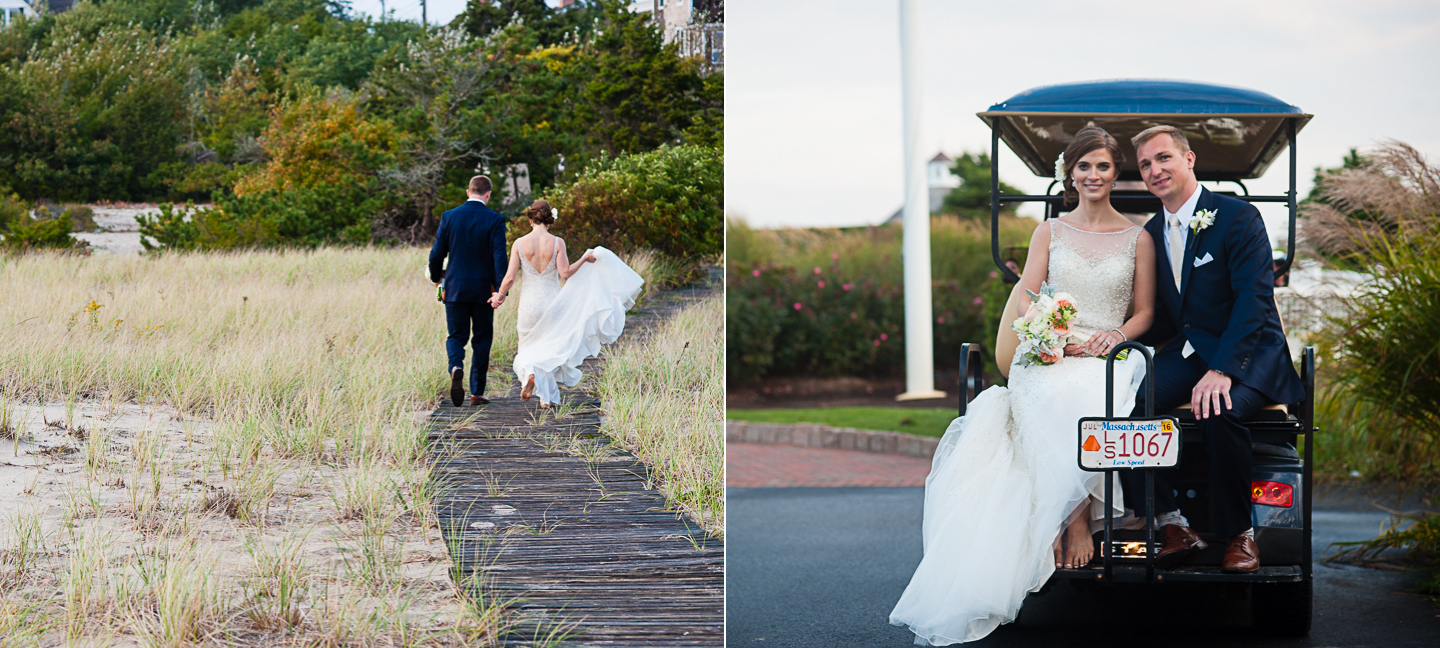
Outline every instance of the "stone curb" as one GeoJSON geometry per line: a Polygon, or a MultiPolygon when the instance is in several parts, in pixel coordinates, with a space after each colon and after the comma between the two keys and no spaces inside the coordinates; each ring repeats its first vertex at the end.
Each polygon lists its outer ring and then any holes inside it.
{"type": "Polygon", "coordinates": [[[940,439],[894,432],[862,430],[850,428],[837,428],[814,424],[776,424],[726,420],[726,442],[738,443],[777,444],[895,454],[927,458],[932,457],[940,439]]]}

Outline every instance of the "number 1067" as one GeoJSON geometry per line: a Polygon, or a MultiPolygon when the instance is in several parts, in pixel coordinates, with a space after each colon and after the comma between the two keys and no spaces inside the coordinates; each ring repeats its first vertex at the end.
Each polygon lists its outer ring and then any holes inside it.
{"type": "Polygon", "coordinates": [[[1118,442],[1107,433],[1103,449],[1105,459],[1133,457],[1166,457],[1175,432],[1158,432],[1148,435],[1141,432],[1127,432],[1119,434],[1118,442]]]}

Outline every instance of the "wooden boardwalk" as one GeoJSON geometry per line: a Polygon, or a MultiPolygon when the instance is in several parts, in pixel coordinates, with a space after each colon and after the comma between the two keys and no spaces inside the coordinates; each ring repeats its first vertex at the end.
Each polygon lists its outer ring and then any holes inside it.
{"type": "MultiPolygon", "coordinates": [[[[515,646],[542,643],[553,631],[570,631],[569,646],[722,646],[724,639],[724,543],[707,537],[697,525],[667,507],[664,497],[654,489],[648,469],[631,453],[606,450],[610,440],[600,433],[600,403],[584,391],[564,390],[572,407],[549,413],[519,399],[516,392],[479,408],[443,406],[431,415],[431,436],[435,449],[435,474],[444,494],[439,507],[440,524],[462,574],[482,573],[489,594],[515,601],[510,608],[519,622],[504,643],[515,646]]],[[[647,337],[657,324],[684,306],[720,293],[714,282],[707,286],[666,292],[627,318],[626,339],[647,337]]],[[[600,370],[593,358],[582,371],[600,370]]]]}

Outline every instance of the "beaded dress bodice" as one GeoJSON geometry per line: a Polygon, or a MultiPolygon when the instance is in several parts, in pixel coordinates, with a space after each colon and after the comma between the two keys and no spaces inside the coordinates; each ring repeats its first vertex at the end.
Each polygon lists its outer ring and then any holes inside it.
{"type": "MultiPolygon", "coordinates": [[[[1106,414],[1107,385],[1114,385],[1109,411],[1122,415],[1132,412],[1145,368],[1142,354],[1132,354],[1108,367],[1106,358],[1067,355],[1050,364],[1012,362],[1007,385],[987,388],[968,404],[965,415],[954,420],[936,446],[926,483],[923,527],[923,559],[890,617],[891,624],[910,627],[919,645],[944,645],[977,640],[1016,618],[1028,593],[1040,590],[1055,572],[1055,548],[1063,531],[1079,511],[1092,525],[1123,514],[1126,505],[1116,472],[1111,474],[1111,511],[1104,511],[1107,476],[1082,470],[1076,462],[1078,421],[1106,414]]],[[[1077,314],[1071,330],[1083,340],[1097,331],[1121,326],[1132,303],[1136,246],[1141,227],[1103,234],[1088,232],[1051,219],[1046,282],[1074,297],[1077,314]]]]}
{"type": "Polygon", "coordinates": [[[1142,228],[1138,226],[1112,233],[1095,233],[1076,228],[1056,219],[1049,220],[1051,229],[1047,281],[1059,291],[1068,293],[1075,298],[1077,315],[1071,326],[1081,337],[1119,327],[1124,323],[1133,298],[1136,242],[1142,228]]]}

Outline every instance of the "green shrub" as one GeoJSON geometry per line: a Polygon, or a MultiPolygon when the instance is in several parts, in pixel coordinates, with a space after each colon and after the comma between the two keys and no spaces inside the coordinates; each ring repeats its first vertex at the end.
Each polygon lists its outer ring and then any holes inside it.
{"type": "MultiPolygon", "coordinates": [[[[724,162],[721,150],[693,145],[665,146],[647,153],[621,155],[613,158],[604,156],[581,172],[575,181],[555,187],[546,198],[561,214],[552,231],[577,247],[603,246],[621,254],[650,248],[672,258],[692,260],[717,256],[723,251],[724,162]]],[[[519,217],[511,229],[512,239],[530,231],[529,222],[519,217]]]]}
{"type": "Polygon", "coordinates": [[[6,161],[0,165],[0,180],[28,197],[47,196],[65,200],[131,199],[150,194],[156,189],[149,179],[162,163],[175,159],[186,116],[185,76],[191,64],[170,32],[150,30],[138,24],[116,23],[89,33],[75,22],[65,21],[19,60],[6,62],[0,87],[6,96],[0,99],[0,147],[6,161]]]}
{"type": "Polygon", "coordinates": [[[56,217],[47,207],[40,207],[35,210],[34,215],[24,214],[9,221],[4,237],[3,246],[6,250],[15,252],[42,249],[83,249],[87,247],[86,243],[74,238],[71,233],[73,228],[69,210],[56,217]]]}
{"type": "Polygon", "coordinates": [[[1325,451],[1329,471],[1350,463],[1368,477],[1434,484],[1440,481],[1440,339],[1440,211],[1440,169],[1428,165],[1422,153],[1394,142],[1363,158],[1357,165],[1321,175],[1320,198],[1304,209],[1307,243],[1322,253],[1370,273],[1373,279],[1358,290],[1347,312],[1334,313],[1317,341],[1320,370],[1316,415],[1324,426],[1316,451],[1325,451]]]}
{"type": "Polygon", "coordinates": [[[96,232],[101,230],[94,218],[94,212],[89,206],[83,205],[73,205],[63,209],[63,216],[71,221],[72,231],[79,232],[96,232]]]}
{"type": "Polygon", "coordinates": [[[200,233],[194,222],[187,217],[187,213],[193,211],[193,205],[187,204],[184,210],[177,210],[174,204],[167,203],[159,205],[159,214],[139,214],[136,218],[141,236],[140,241],[143,248],[148,251],[163,250],[174,250],[183,251],[196,249],[200,233]],[[152,244],[149,240],[153,238],[156,242],[152,244]]]}
{"type": "MultiPolygon", "coordinates": [[[[737,385],[775,376],[895,376],[904,369],[904,304],[900,247],[903,228],[890,226],[833,230],[751,230],[741,222],[732,221],[728,227],[727,272],[727,379],[737,385]]],[[[955,371],[961,344],[976,341],[989,350],[994,339],[999,306],[990,306],[997,299],[1002,306],[1010,288],[995,278],[989,252],[989,229],[951,217],[932,220],[932,300],[934,365],[946,371],[955,371]]],[[[1008,246],[1027,239],[1036,224],[1032,220],[1008,218],[1002,222],[1002,243],[1008,246]]],[[[986,357],[988,376],[996,377],[993,358],[986,357]]]]}
{"type": "Polygon", "coordinates": [[[23,217],[28,217],[29,210],[29,206],[16,195],[7,195],[0,194],[0,232],[7,230],[10,223],[15,221],[23,217]]]}
{"type": "Polygon", "coordinates": [[[188,204],[184,210],[177,210],[173,204],[161,204],[159,213],[139,216],[141,243],[148,250],[217,250],[274,247],[312,247],[328,244],[365,244],[371,240],[371,222],[384,206],[388,196],[375,190],[373,184],[354,186],[323,185],[282,191],[273,189],[242,196],[217,196],[217,207],[197,209],[188,204]]]}
{"type": "Polygon", "coordinates": [[[209,162],[194,164],[176,161],[161,165],[161,169],[154,174],[151,179],[168,188],[170,195],[173,199],[190,201],[210,199],[215,192],[228,192],[240,178],[241,172],[216,162],[209,162]]]}

